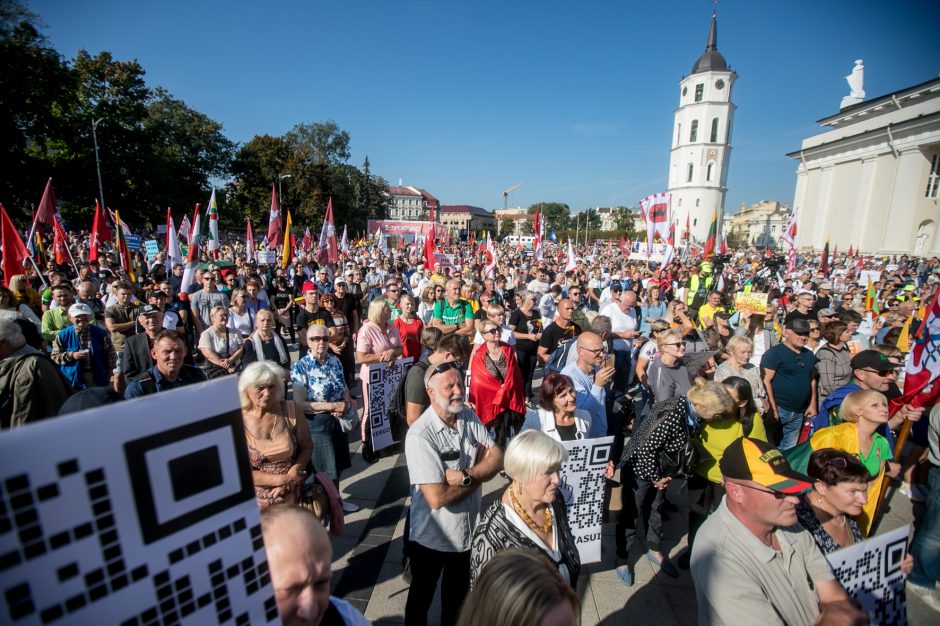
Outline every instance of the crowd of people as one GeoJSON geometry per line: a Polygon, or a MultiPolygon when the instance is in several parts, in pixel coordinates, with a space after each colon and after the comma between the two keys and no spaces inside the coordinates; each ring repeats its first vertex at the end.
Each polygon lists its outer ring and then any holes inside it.
{"type": "MultiPolygon", "coordinates": [[[[927,507],[905,564],[909,589],[940,609],[935,586],[940,568],[940,407],[905,406],[889,414],[888,401],[901,397],[909,348],[940,282],[937,259],[805,256],[787,271],[778,258],[753,249],[704,261],[685,254],[664,267],[631,258],[606,243],[577,247],[577,263],[551,248],[539,255],[497,244],[498,263],[488,271],[481,251],[468,246],[446,248],[430,263],[414,247],[386,250],[369,243],[343,253],[337,263],[318,263],[314,251],[298,251],[285,267],[247,263],[239,245],[227,246],[189,273],[160,254],[129,273],[109,253],[87,262],[87,245],[77,236],[74,267],[47,263],[6,278],[0,293],[0,428],[10,428],[48,417],[228,376],[237,376],[254,483],[267,537],[273,527],[309,528],[310,487],[319,483],[333,504],[333,518],[359,508],[342,495],[339,476],[352,467],[349,444],[362,409],[359,366],[413,359],[400,388],[401,412],[388,414],[406,457],[411,487],[405,539],[406,624],[425,624],[440,582],[441,624],[497,622],[494,597],[531,587],[532,602],[502,609],[530,616],[518,623],[577,623],[580,563],[559,488],[566,441],[613,436],[605,503],[619,482],[620,510],[603,512],[615,525],[616,575],[625,587],[634,586],[635,547],[662,574],[672,577],[691,567],[701,624],[738,624],[759,614],[786,624],[863,623],[822,555],[862,540],[876,528],[882,484],[897,480],[898,492],[927,507]],[[662,534],[666,512],[688,524],[688,548],[673,556],[662,534]],[[506,480],[505,490],[484,510],[481,484],[506,480]],[[906,421],[912,424],[907,445],[896,451],[895,440],[906,421]]],[[[276,563],[298,557],[268,546],[281,613],[354,609],[281,584],[276,563]]],[[[305,586],[330,569],[328,537],[318,529],[302,544],[317,554],[305,586]]]]}

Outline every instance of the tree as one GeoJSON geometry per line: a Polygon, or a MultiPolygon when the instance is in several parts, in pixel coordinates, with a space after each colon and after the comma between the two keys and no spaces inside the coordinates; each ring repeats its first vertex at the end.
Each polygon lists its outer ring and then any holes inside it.
{"type": "Polygon", "coordinates": [[[499,219],[498,232],[498,237],[506,237],[515,234],[516,228],[515,219],[511,217],[503,217],[499,219]]]}
{"type": "Polygon", "coordinates": [[[618,206],[614,208],[615,216],[616,231],[624,235],[631,240],[636,238],[638,232],[636,229],[633,211],[629,207],[618,206]]]}
{"type": "Polygon", "coordinates": [[[567,204],[555,202],[546,202],[531,205],[528,209],[528,214],[534,214],[536,210],[540,210],[541,217],[544,221],[546,234],[552,231],[560,232],[569,228],[571,223],[570,214],[570,210],[567,204]]]}
{"type": "Polygon", "coordinates": [[[266,223],[270,206],[272,184],[277,185],[279,176],[290,173],[291,178],[286,180],[287,184],[284,197],[280,198],[281,205],[287,208],[292,208],[292,201],[298,195],[293,191],[294,181],[291,171],[292,147],[289,141],[283,137],[273,137],[269,135],[260,135],[255,137],[238,149],[231,166],[231,171],[235,179],[231,188],[231,194],[227,194],[228,205],[253,223],[266,223]]]}
{"type": "Polygon", "coordinates": [[[387,183],[383,178],[373,175],[370,171],[370,163],[367,155],[364,160],[360,185],[360,196],[362,200],[362,206],[368,219],[377,220],[388,218],[388,206],[387,183]]]}
{"type": "Polygon", "coordinates": [[[322,123],[300,123],[287,133],[286,138],[296,146],[304,146],[308,150],[302,154],[312,163],[325,162],[330,165],[334,165],[345,162],[350,158],[349,145],[350,137],[347,131],[342,131],[334,121],[330,120],[322,123]]]}

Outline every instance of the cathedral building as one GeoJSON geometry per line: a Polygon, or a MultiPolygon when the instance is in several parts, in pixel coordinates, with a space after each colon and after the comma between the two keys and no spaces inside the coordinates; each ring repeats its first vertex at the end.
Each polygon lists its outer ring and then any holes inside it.
{"type": "Polygon", "coordinates": [[[704,53],[696,60],[689,75],[679,81],[679,106],[676,110],[668,177],[668,190],[671,194],[673,219],[677,227],[677,239],[683,239],[687,217],[692,241],[700,244],[706,240],[713,212],[717,209],[719,223],[717,232],[721,232],[727,177],[731,151],[732,124],[736,107],[731,101],[733,85],[737,77],[717,48],[717,18],[713,13],[709,29],[704,53]]]}

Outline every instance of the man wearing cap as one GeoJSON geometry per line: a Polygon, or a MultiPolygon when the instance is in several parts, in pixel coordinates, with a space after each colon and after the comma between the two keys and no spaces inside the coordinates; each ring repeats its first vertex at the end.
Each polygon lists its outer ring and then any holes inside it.
{"type": "Polygon", "coordinates": [[[139,308],[137,321],[143,332],[128,338],[125,342],[123,371],[127,380],[136,377],[153,366],[152,352],[154,336],[162,330],[164,314],[158,307],[152,304],[146,304],[139,308]]]}
{"type": "MultiPolygon", "coordinates": [[[[853,377],[852,382],[836,389],[821,404],[819,414],[812,422],[812,432],[816,431],[839,422],[838,417],[840,407],[846,395],[856,390],[873,390],[884,394],[889,401],[901,396],[901,392],[897,385],[899,366],[883,354],[875,350],[863,350],[855,355],[850,362],[853,377]]],[[[925,408],[905,404],[888,420],[887,427],[879,430],[893,448],[894,440],[890,431],[898,429],[906,419],[915,422],[921,419],[925,408]]]]}
{"type": "Polygon", "coordinates": [[[783,431],[779,448],[785,450],[797,445],[804,418],[816,417],[817,401],[816,358],[812,351],[805,347],[811,330],[809,322],[802,318],[789,320],[786,326],[781,343],[768,349],[761,358],[762,375],[771,407],[770,411],[783,431]]]}
{"type": "Polygon", "coordinates": [[[725,451],[719,463],[726,493],[719,507],[704,523],[698,532],[692,549],[691,570],[696,591],[699,625],[735,625],[751,623],[810,626],[827,617],[838,615],[845,620],[836,623],[864,623],[865,614],[853,607],[809,532],[797,525],[796,505],[799,501],[798,495],[811,487],[812,479],[792,470],[781,452],[764,442],[743,437],[734,441],[725,451]]]}
{"type": "Polygon", "coordinates": [[[823,281],[817,286],[815,302],[812,310],[818,317],[818,312],[823,309],[828,309],[831,305],[831,298],[832,284],[828,281],[823,281]]]}
{"type": "Polygon", "coordinates": [[[62,373],[73,389],[80,390],[90,387],[109,385],[112,370],[116,367],[117,357],[110,335],[107,331],[91,324],[92,311],[87,305],[80,303],[70,305],[67,315],[71,325],[57,332],[54,339],[51,356],[52,360],[58,364],[62,373]]]}
{"type": "MultiPolygon", "coordinates": [[[[327,326],[328,334],[331,338],[335,335],[333,316],[319,305],[320,296],[318,287],[312,281],[308,281],[303,284],[302,293],[304,300],[304,305],[298,309],[295,318],[295,323],[299,337],[306,337],[308,328],[313,325],[327,326]]],[[[308,342],[302,341],[299,345],[299,355],[298,360],[303,358],[309,350],[308,342]]]]}

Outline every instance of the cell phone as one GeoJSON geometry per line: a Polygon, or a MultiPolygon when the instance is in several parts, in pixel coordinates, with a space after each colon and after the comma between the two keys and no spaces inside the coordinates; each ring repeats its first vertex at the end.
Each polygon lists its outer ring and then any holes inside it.
{"type": "Polygon", "coordinates": [[[615,355],[610,354],[606,358],[605,363],[605,367],[612,368],[616,367],[615,366],[615,355]]]}

